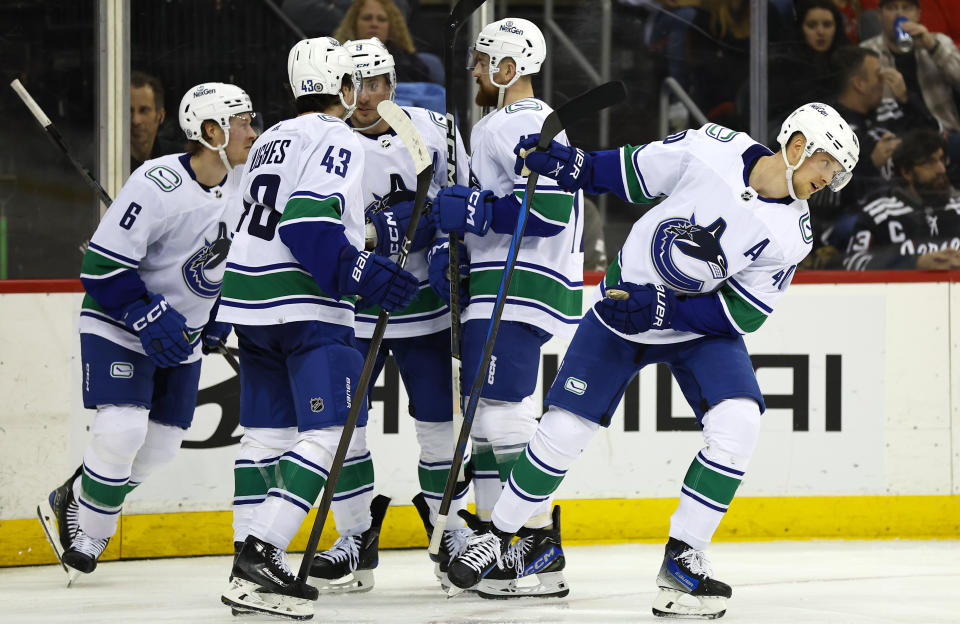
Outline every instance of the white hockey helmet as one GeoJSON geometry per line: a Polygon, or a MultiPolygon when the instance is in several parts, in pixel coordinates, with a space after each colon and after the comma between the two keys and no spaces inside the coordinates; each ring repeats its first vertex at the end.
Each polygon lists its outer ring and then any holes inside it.
{"type": "Polygon", "coordinates": [[[520,18],[507,18],[487,24],[478,34],[474,48],[476,52],[487,54],[490,58],[489,70],[492,83],[505,89],[510,86],[521,76],[538,73],[546,56],[546,43],[541,31],[533,22],[520,18]],[[501,85],[492,78],[499,70],[499,63],[506,58],[511,58],[516,66],[516,76],[507,84],[501,85]]]}
{"type": "Polygon", "coordinates": [[[230,139],[230,117],[247,112],[255,118],[251,99],[243,89],[232,84],[209,82],[197,85],[186,92],[179,105],[179,123],[187,139],[197,141],[206,148],[217,151],[228,170],[232,168],[228,161],[224,150],[230,139]],[[214,147],[203,138],[202,125],[207,120],[217,123],[226,135],[223,145],[214,147]]]}
{"type": "Polygon", "coordinates": [[[367,78],[387,74],[392,92],[396,84],[396,75],[394,58],[383,43],[376,36],[368,39],[354,40],[346,42],[344,46],[351,55],[362,78],[367,78]]]}
{"type": "Polygon", "coordinates": [[[338,95],[342,104],[347,110],[346,118],[352,113],[356,106],[357,93],[361,85],[354,61],[348,51],[333,37],[319,37],[298,41],[289,52],[288,59],[288,79],[295,98],[308,95],[338,95]],[[349,104],[344,100],[341,90],[343,75],[350,76],[353,86],[353,102],[349,104]]]}
{"type": "Polygon", "coordinates": [[[857,136],[840,114],[832,107],[826,104],[814,102],[802,105],[789,115],[783,123],[777,138],[787,169],[788,189],[792,198],[797,199],[792,181],[793,173],[802,163],[804,159],[819,151],[827,152],[841,165],[842,170],[834,175],[828,187],[836,193],[850,181],[859,158],[860,147],[857,136]],[[798,132],[802,133],[806,141],[801,157],[795,165],[790,165],[787,158],[786,149],[791,137],[798,132]]]}

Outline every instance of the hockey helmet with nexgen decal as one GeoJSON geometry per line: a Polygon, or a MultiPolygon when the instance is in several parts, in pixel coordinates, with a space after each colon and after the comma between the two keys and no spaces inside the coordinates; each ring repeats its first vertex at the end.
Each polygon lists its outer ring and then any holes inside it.
{"type": "Polygon", "coordinates": [[[246,92],[239,87],[231,84],[215,82],[209,82],[197,85],[186,92],[180,103],[178,113],[180,126],[188,140],[195,141],[207,148],[218,152],[227,169],[232,169],[224,151],[230,139],[230,117],[249,113],[251,123],[254,123],[257,115],[253,110],[252,101],[246,92]],[[222,145],[215,147],[204,138],[202,129],[204,121],[216,122],[224,132],[225,140],[222,145]]]}
{"type": "Polygon", "coordinates": [[[840,164],[842,170],[836,173],[828,187],[836,193],[849,182],[859,158],[860,147],[857,136],[838,112],[832,107],[826,104],[814,102],[803,105],[790,114],[783,123],[777,139],[781,147],[781,152],[787,167],[787,174],[788,189],[792,198],[797,199],[792,182],[793,173],[805,159],[818,151],[826,152],[840,164]],[[791,137],[797,132],[802,133],[806,142],[800,158],[796,164],[792,165],[787,160],[786,149],[791,137]]]}
{"type": "Polygon", "coordinates": [[[511,86],[520,76],[538,73],[546,56],[546,44],[541,31],[532,21],[519,18],[507,18],[487,24],[479,33],[474,46],[475,51],[489,55],[489,69],[491,80],[495,85],[505,88],[511,86]],[[499,70],[499,64],[506,58],[511,58],[516,66],[516,75],[509,84],[501,85],[492,78],[499,70]]]}

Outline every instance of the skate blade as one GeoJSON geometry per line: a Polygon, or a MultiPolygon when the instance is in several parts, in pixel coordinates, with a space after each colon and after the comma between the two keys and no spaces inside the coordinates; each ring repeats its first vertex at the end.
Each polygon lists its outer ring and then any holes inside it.
{"type": "Polygon", "coordinates": [[[488,578],[481,581],[476,590],[480,597],[486,599],[546,598],[561,598],[569,595],[569,587],[561,571],[524,576],[518,579],[502,580],[492,580],[488,578]]]}
{"type": "Polygon", "coordinates": [[[452,598],[464,592],[465,590],[456,586],[451,583],[446,587],[445,591],[448,599],[452,598]]]}
{"type": "Polygon", "coordinates": [[[305,599],[292,597],[261,590],[259,586],[246,580],[235,578],[221,597],[222,603],[237,611],[244,612],[236,615],[245,615],[253,612],[297,620],[308,620],[314,617],[314,608],[313,601],[305,599]]]}
{"type": "Polygon", "coordinates": [[[47,499],[37,506],[37,517],[43,529],[45,537],[53,550],[60,566],[67,575],[66,587],[70,587],[75,579],[81,573],[67,566],[62,560],[63,552],[59,539],[59,533],[56,525],[55,514],[47,499]]]}
{"type": "Polygon", "coordinates": [[[310,585],[314,586],[320,593],[329,595],[333,594],[362,593],[372,590],[375,584],[373,570],[358,570],[349,575],[336,579],[325,579],[317,577],[308,576],[307,581],[310,585]]]}
{"type": "Polygon", "coordinates": [[[726,606],[726,598],[719,596],[693,596],[684,592],[660,587],[660,591],[654,600],[652,611],[655,616],[665,618],[706,619],[716,619],[721,617],[725,614],[726,606]]]}

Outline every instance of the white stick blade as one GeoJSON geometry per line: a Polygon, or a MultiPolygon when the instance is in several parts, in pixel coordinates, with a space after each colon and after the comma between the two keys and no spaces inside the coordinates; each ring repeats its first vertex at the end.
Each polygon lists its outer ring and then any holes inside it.
{"type": "Polygon", "coordinates": [[[415,169],[418,174],[432,164],[431,159],[422,138],[408,115],[394,102],[390,100],[383,100],[377,107],[378,113],[392,128],[406,145],[414,161],[415,169]]]}

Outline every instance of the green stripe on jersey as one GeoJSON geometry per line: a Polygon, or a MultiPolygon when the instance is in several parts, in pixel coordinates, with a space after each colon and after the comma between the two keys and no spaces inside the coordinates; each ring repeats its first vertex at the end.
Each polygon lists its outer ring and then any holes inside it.
{"type": "Polygon", "coordinates": [[[92,249],[88,248],[83,257],[81,268],[81,274],[85,276],[94,278],[106,275],[121,270],[134,270],[131,266],[119,262],[99,253],[92,249]]]}
{"type": "MultiPolygon", "coordinates": [[[[248,301],[260,301],[292,296],[313,296],[334,299],[324,293],[310,275],[298,270],[287,270],[261,275],[248,275],[227,269],[224,275],[222,287],[222,298],[248,301]]],[[[355,297],[343,297],[343,301],[351,302],[355,301],[355,297]]]]}
{"type": "MultiPolygon", "coordinates": [[[[582,291],[580,287],[571,287],[551,276],[520,268],[516,268],[512,276],[508,296],[520,297],[539,301],[566,317],[580,317],[582,313],[582,291]]],[[[470,296],[496,295],[499,290],[503,269],[486,269],[471,272],[469,284],[470,296]]]]}
{"type": "MultiPolygon", "coordinates": [[[[574,196],[568,193],[538,190],[534,196],[533,204],[531,206],[531,211],[536,213],[546,220],[563,224],[568,223],[573,209],[574,196]]],[[[525,191],[515,189],[514,193],[522,205],[523,198],[525,191]]]]}
{"type": "Polygon", "coordinates": [[[321,200],[304,197],[295,197],[287,202],[279,222],[281,224],[294,219],[307,218],[327,217],[340,220],[342,213],[342,206],[339,197],[331,197],[321,200]]]}
{"type": "Polygon", "coordinates": [[[654,201],[656,197],[650,197],[645,193],[641,184],[639,176],[634,166],[632,155],[644,146],[635,147],[630,145],[625,145],[621,150],[623,160],[622,164],[626,180],[626,188],[628,199],[634,203],[649,203],[654,201]]]}
{"type": "Polygon", "coordinates": [[[605,274],[604,281],[604,285],[607,287],[614,287],[620,283],[622,274],[622,269],[620,263],[620,254],[618,253],[609,266],[605,274]]]}
{"type": "MultiPolygon", "coordinates": [[[[422,314],[439,310],[446,306],[446,303],[428,286],[421,288],[411,303],[403,310],[391,313],[391,318],[400,317],[406,315],[422,314]]],[[[371,306],[362,310],[357,313],[358,315],[371,316],[375,317],[379,315],[380,310],[380,306],[371,306]]]]}
{"type": "Polygon", "coordinates": [[[698,458],[694,458],[684,478],[684,485],[688,488],[719,504],[726,506],[730,504],[741,482],[739,478],[721,473],[703,464],[698,458]]]}
{"type": "Polygon", "coordinates": [[[747,333],[755,331],[760,327],[767,318],[767,314],[760,310],[753,304],[745,299],[730,286],[725,283],[720,290],[720,294],[733,321],[740,328],[742,332],[747,333]]]}

